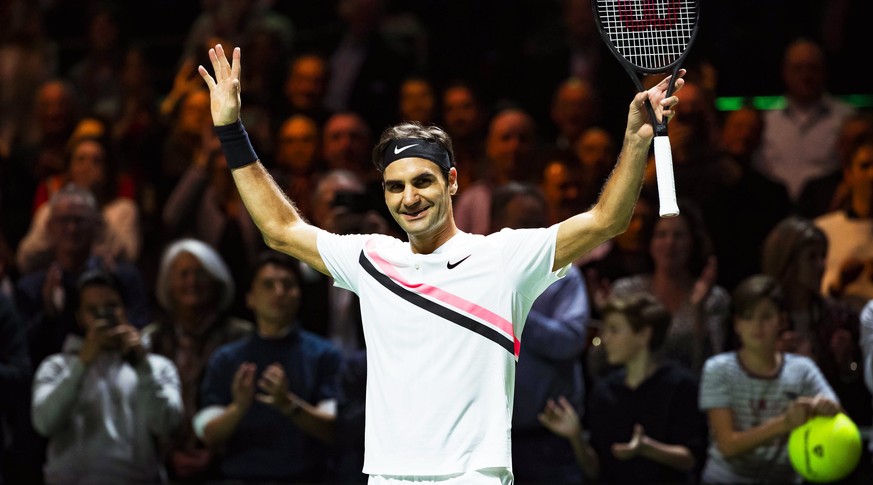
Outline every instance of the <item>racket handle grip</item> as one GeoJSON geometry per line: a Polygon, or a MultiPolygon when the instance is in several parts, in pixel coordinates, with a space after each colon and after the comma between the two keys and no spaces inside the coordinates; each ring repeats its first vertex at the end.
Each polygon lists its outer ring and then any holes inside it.
{"type": "Polygon", "coordinates": [[[668,136],[656,136],[654,139],[654,147],[655,163],[659,201],[659,213],[661,217],[670,217],[677,216],[679,212],[676,195],[671,147],[668,136]]]}

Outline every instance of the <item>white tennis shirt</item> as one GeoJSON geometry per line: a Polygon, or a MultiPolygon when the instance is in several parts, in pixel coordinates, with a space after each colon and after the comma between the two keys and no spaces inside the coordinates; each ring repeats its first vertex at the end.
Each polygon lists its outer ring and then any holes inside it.
{"type": "Polygon", "coordinates": [[[492,467],[511,468],[510,430],[517,358],[522,327],[533,301],[551,284],[566,273],[567,267],[553,273],[557,226],[545,229],[505,230],[486,236],[460,232],[431,254],[413,254],[408,243],[385,235],[335,235],[320,231],[317,247],[336,285],[359,294],[367,353],[367,375],[364,473],[375,475],[445,475],[492,467]]]}

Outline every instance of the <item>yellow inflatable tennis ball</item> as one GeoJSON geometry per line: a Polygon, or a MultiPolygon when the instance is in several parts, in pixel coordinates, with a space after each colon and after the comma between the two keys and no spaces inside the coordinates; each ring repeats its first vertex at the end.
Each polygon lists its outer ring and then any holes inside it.
{"type": "Polygon", "coordinates": [[[792,431],[789,437],[788,450],[790,461],[794,469],[804,478],[809,481],[819,483],[831,482],[842,479],[853,471],[859,462],[862,450],[862,441],[859,429],[847,415],[840,413],[832,417],[816,416],[792,431]]]}

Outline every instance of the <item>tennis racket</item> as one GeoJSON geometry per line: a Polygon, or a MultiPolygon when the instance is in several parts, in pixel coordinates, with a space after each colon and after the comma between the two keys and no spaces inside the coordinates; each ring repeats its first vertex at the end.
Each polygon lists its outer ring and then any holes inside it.
{"type": "MultiPolygon", "coordinates": [[[[592,0],[596,24],[603,40],[633,80],[638,90],[643,92],[642,75],[660,74],[672,71],[674,80],[697,34],[699,8],[697,0],[592,0]]],[[[679,214],[676,196],[671,147],[667,133],[667,120],[658,121],[650,101],[645,100],[655,134],[654,143],[655,164],[659,199],[659,213],[661,217],[671,217],[679,214]]],[[[672,80],[665,96],[671,96],[674,88],[672,80]]]]}

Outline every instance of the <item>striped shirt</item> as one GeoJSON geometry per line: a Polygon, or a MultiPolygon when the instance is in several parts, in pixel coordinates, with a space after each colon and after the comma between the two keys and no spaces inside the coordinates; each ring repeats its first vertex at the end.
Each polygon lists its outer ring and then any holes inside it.
{"type": "MultiPolygon", "coordinates": [[[[727,408],[734,412],[734,428],[739,431],[746,431],[784,413],[793,400],[801,396],[812,397],[821,393],[837,403],[837,397],[814,362],[807,357],[785,353],[779,373],[772,377],[762,377],[753,374],[742,365],[736,352],[727,352],[709,358],[704,367],[700,388],[699,407],[704,412],[710,409],[727,408]]],[[[707,459],[702,478],[703,483],[799,483],[800,479],[791,466],[787,453],[788,434],[773,440],[739,456],[727,458],[722,455],[712,435],[707,459]]]]}

